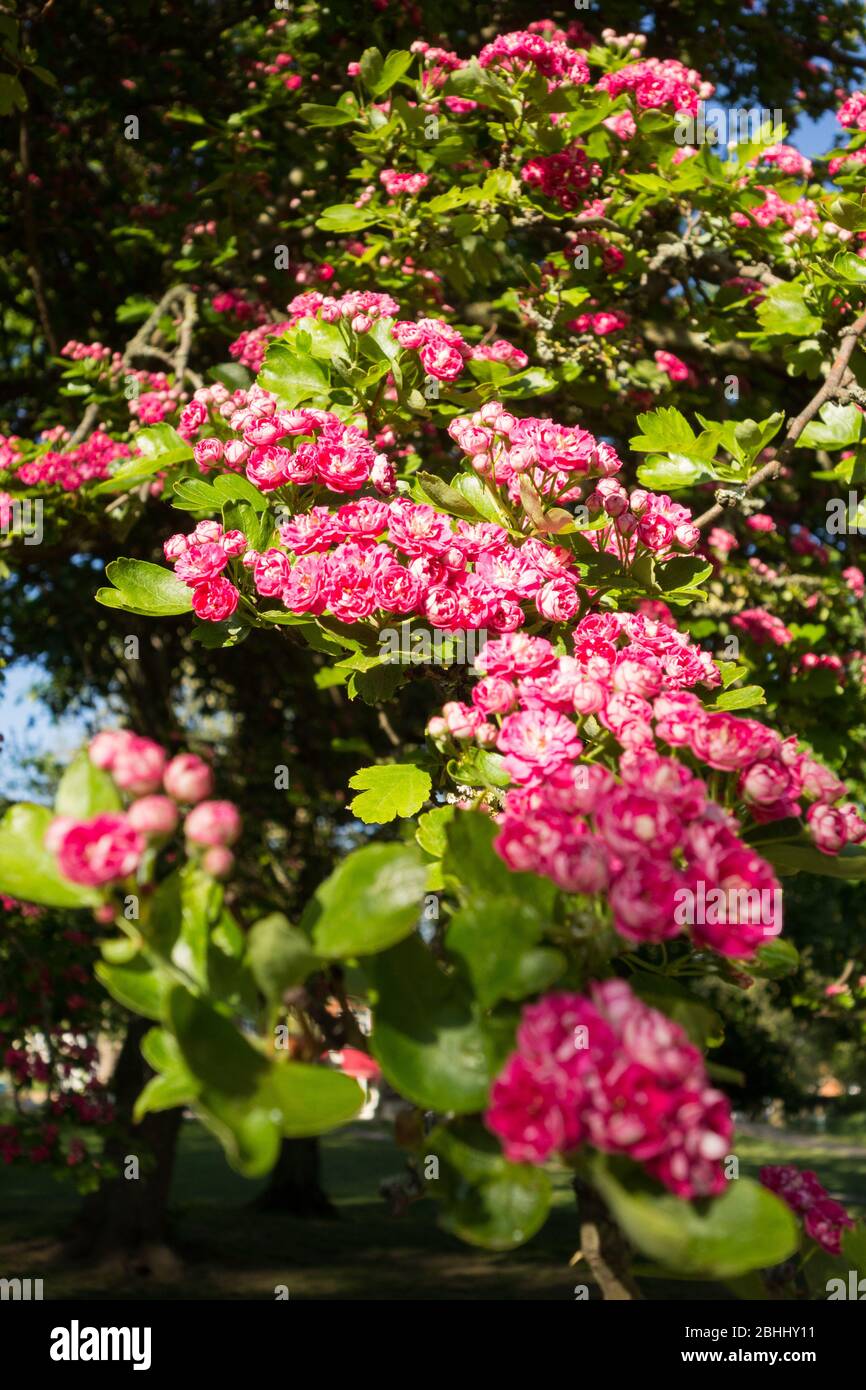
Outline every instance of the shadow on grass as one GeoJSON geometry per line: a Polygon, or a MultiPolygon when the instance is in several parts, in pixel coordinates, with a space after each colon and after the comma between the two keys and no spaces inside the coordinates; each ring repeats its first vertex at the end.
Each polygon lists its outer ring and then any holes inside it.
{"type": "MultiPolygon", "coordinates": [[[[585,1274],[568,1264],[580,1240],[567,1172],[555,1173],[556,1199],[550,1219],[535,1238],[515,1251],[493,1254],[469,1247],[438,1228],[434,1201],[415,1202],[403,1217],[392,1217],[378,1194],[380,1181],[403,1172],[404,1161],[386,1129],[377,1125],[356,1125],[323,1141],[324,1185],[340,1216],[333,1221],[254,1211],[250,1204],[266,1184],[245,1180],[228,1168],[218,1144],[196,1124],[183,1125],[171,1205],[172,1243],[184,1261],[181,1283],[163,1284],[132,1279],[107,1281],[104,1272],[57,1258],[58,1240],[77,1207],[76,1193],[40,1169],[4,1169],[0,1205],[0,1273],[44,1278],[46,1298],[273,1300],[280,1285],[286,1287],[292,1300],[499,1301],[572,1300],[585,1274]]],[[[789,1156],[782,1135],[777,1145],[745,1140],[738,1147],[743,1173],[755,1174],[762,1162],[794,1161],[814,1168],[835,1194],[857,1192],[866,1205],[866,1177],[857,1161],[810,1154],[807,1161],[789,1156]]],[[[699,1300],[731,1296],[719,1285],[655,1280],[643,1282],[645,1297],[655,1300],[699,1300]]]]}

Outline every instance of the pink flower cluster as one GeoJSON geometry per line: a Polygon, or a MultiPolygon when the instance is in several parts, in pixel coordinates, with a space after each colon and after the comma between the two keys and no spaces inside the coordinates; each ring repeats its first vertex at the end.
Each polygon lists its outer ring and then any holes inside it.
{"type": "Polygon", "coordinates": [[[27,486],[58,486],[68,492],[76,491],[88,482],[102,480],[110,476],[112,463],[120,459],[129,458],[133,452],[127,444],[117,442],[102,430],[97,429],[74,448],[57,450],[51,449],[21,464],[17,471],[16,479],[27,486]]]}
{"type": "Polygon", "coordinates": [[[570,1154],[586,1142],[602,1152],[626,1156],[645,1165],[649,1174],[682,1199],[715,1195],[724,1189],[723,1157],[729,1152],[733,1129],[728,1098],[710,1086],[701,1054],[678,1024],[640,1000],[624,980],[612,979],[591,985],[589,995],[556,992],[525,1008],[517,1033],[517,1048],[494,1083],[485,1123],[500,1138],[508,1159],[542,1164],[552,1153],[570,1154]]]}
{"type": "Polygon", "coordinates": [[[397,320],[391,330],[392,336],[404,350],[417,351],[423,369],[428,376],[448,383],[456,381],[463,373],[466,363],[471,360],[488,360],[499,361],[515,370],[523,369],[529,363],[526,354],[505,340],[498,340],[491,344],[476,346],[469,344],[458,330],[442,320],[424,317],[416,321],[397,320]]]}
{"type": "Polygon", "coordinates": [[[549,619],[555,611],[566,622],[578,611],[577,574],[571,554],[531,539],[515,546],[505,529],[490,522],[453,521],[430,506],[400,498],[388,503],[365,497],[332,510],[317,506],[279,526],[280,539],[295,558],[275,547],[258,556],[250,551],[243,562],[251,567],[256,588],[264,597],[279,597],[291,612],[319,615],[326,612],[348,623],[372,617],[422,615],[433,627],[451,631],[488,628],[501,632],[513,631],[526,621],[523,604],[534,602],[538,614],[549,619]]]}
{"type": "Polygon", "coordinates": [[[751,164],[764,164],[775,165],[782,173],[792,176],[801,176],[807,179],[811,179],[813,170],[811,161],[792,146],[782,143],[778,143],[764,149],[752,158],[751,164]]]}
{"type": "Polygon", "coordinates": [[[239,592],[233,583],[221,573],[231,560],[241,555],[249,548],[244,533],[237,531],[224,531],[222,525],[215,520],[202,520],[188,536],[178,532],[165,540],[163,547],[165,558],[174,565],[177,577],[193,590],[192,606],[196,616],[205,621],[220,622],[231,616],[237,608],[239,592]]]}
{"type": "Polygon", "coordinates": [[[621,468],[621,462],[614,448],[580,427],[561,425],[549,419],[533,417],[517,418],[499,402],[489,401],[471,416],[456,417],[450,424],[448,432],[470,460],[475,472],[506,488],[512,501],[520,501],[520,475],[527,475],[541,495],[562,502],[574,500],[581,496],[580,482],[598,476],[609,477],[621,468]]]}
{"type": "Polygon", "coordinates": [[[59,870],[68,881],[90,887],[101,887],[121,881],[138,870],[150,840],[167,838],[177,829],[180,804],[190,807],[183,826],[188,845],[204,848],[202,864],[207,872],[220,878],[230,871],[233,858],[228,848],[238,837],[242,826],[234,803],[206,800],[214,787],[211,768],[194,754],[181,754],[169,760],[166,750],[156,742],[123,729],[98,733],[89,745],[89,757],[93,765],[108,772],[119,791],[132,798],[125,811],[103,813],[84,821],[65,816],[55,817],[46,833],[45,845],[57,858],[59,870]]]}
{"type": "Polygon", "coordinates": [[[854,168],[844,167],[849,165],[853,166],[866,163],[866,147],[856,150],[850,150],[830,160],[828,166],[828,172],[831,178],[841,170],[847,173],[854,173],[854,168]]]}
{"type": "Polygon", "coordinates": [[[333,413],[307,407],[293,410],[278,409],[276,398],[256,385],[230,394],[220,385],[198,390],[180,420],[188,438],[210,421],[214,406],[221,425],[241,437],[229,439],[211,435],[198,439],[193,450],[195,460],[203,473],[221,463],[236,471],[243,467],[248,479],[264,494],[287,485],[317,485],[338,493],[354,492],[370,482],[382,493],[394,490],[394,470],[386,455],[379,453],[360,429],[343,423],[333,413]]]}
{"type": "Polygon", "coordinates": [[[576,333],[592,333],[598,337],[604,337],[627,327],[630,321],[628,314],[618,310],[603,310],[590,313],[584,313],[568,321],[566,327],[576,333]]]}
{"type": "Polygon", "coordinates": [[[748,214],[734,211],[731,215],[732,224],[740,228],[751,228],[756,224],[762,228],[769,228],[780,222],[790,229],[782,238],[788,243],[799,236],[816,237],[820,229],[820,212],[816,204],[808,198],[801,198],[793,202],[787,202],[770,187],[758,185],[756,189],[765,195],[764,202],[749,209],[748,214]]]}
{"type": "Polygon", "coordinates": [[[243,291],[232,289],[217,293],[211,300],[211,306],[215,312],[232,316],[242,322],[251,320],[258,323],[264,322],[267,317],[267,310],[265,305],[257,302],[250,302],[243,291]]]}
{"type": "Polygon", "coordinates": [[[774,644],[778,646],[786,646],[794,640],[792,633],[780,619],[763,608],[744,609],[732,619],[732,625],[745,633],[758,645],[774,644]]]}
{"type": "Polygon", "coordinates": [[[656,350],[654,354],[654,360],[661,371],[665,372],[673,383],[683,383],[693,387],[697,384],[697,377],[693,369],[686,363],[672,353],[662,350],[656,350]]]}
{"type": "MultiPolygon", "coordinates": [[[[675,628],[638,615],[590,614],[574,628],[575,657],[557,657],[547,640],[518,634],[487,643],[474,664],[483,677],[474,688],[472,707],[450,702],[428,728],[435,738],[473,739],[504,754],[504,768],[515,785],[508,791],[495,848],[512,870],[542,873],[568,893],[608,893],[617,929],[631,941],[654,941],[677,935],[686,919],[676,920],[677,892],[702,880],[727,892],[746,878],[762,887],[777,887],[769,869],[733,835],[733,822],[708,800],[704,784],[676,760],[657,754],[653,734],[654,706],[673,717],[686,685],[720,683],[714,663],[675,628]],[[584,746],[573,718],[576,711],[581,720],[591,714],[625,749],[619,761],[620,783],[606,767],[578,762],[584,746]]],[[[733,922],[695,925],[695,940],[729,955],[750,955],[765,934],[761,925],[733,922]]]]}
{"type": "Polygon", "coordinates": [[[849,96],[837,113],[837,119],[840,125],[846,128],[853,128],[859,130],[866,130],[866,92],[858,91],[849,96]]]}
{"type": "Polygon", "coordinates": [[[528,31],[518,31],[499,35],[482,49],[478,57],[481,68],[495,66],[518,75],[531,64],[555,86],[565,82],[577,85],[589,82],[589,69],[585,56],[558,40],[549,41],[539,34],[528,31]]]}
{"type": "Polygon", "coordinates": [[[230,356],[257,375],[263,365],[268,347],[273,340],[282,337],[295,321],[290,319],[275,323],[268,322],[249,330],[244,331],[229,346],[230,356]]]}
{"type": "Polygon", "coordinates": [[[400,172],[394,169],[385,169],[380,172],[379,178],[389,196],[396,197],[403,195],[415,196],[422,191],[429,183],[429,177],[421,171],[410,172],[400,172]]]}
{"type": "Polygon", "coordinates": [[[615,72],[603,74],[597,86],[614,97],[625,91],[631,92],[640,109],[656,109],[667,106],[675,111],[697,116],[700,100],[712,95],[714,88],[710,83],[704,82],[695,70],[687,68],[675,59],[650,58],[629,64],[615,72]]]}
{"type": "Polygon", "coordinates": [[[521,170],[523,180],[542,194],[556,202],[565,210],[572,211],[580,206],[585,191],[593,179],[601,177],[602,170],[597,161],[588,161],[584,151],[579,144],[575,143],[561,152],[548,155],[537,155],[524,164],[521,170]]]}
{"type": "Polygon", "coordinates": [[[831,1255],[840,1255],[842,1235],[845,1229],[853,1229],[855,1224],[843,1206],[831,1198],[813,1170],[800,1170],[791,1165],[769,1165],[761,1168],[759,1176],[762,1184],[783,1199],[792,1211],[803,1217],[806,1234],[831,1255]]]}
{"type": "Polygon", "coordinates": [[[694,525],[691,511],[665,494],[648,492],[642,488],[635,488],[629,493],[615,478],[603,478],[596,483],[595,490],[586,497],[586,505],[591,514],[603,512],[611,519],[607,527],[586,532],[588,542],[599,550],[614,554],[628,567],[640,554],[649,551],[658,562],[665,562],[678,552],[694,550],[700,538],[699,529],[694,525]]]}
{"type": "Polygon", "coordinates": [[[815,845],[829,855],[866,838],[866,823],[851,804],[835,805],[847,789],[831,771],[760,722],[705,708],[688,687],[718,685],[721,679],[713,661],[675,628],[638,614],[590,613],[574,629],[574,656],[558,657],[548,640],[517,633],[486,644],[474,664],[482,678],[473,690],[471,706],[451,701],[427,728],[438,742],[470,740],[499,751],[512,784],[507,793],[495,848],[512,870],[542,873],[568,893],[607,893],[617,931],[632,941],[663,941],[690,925],[695,942],[730,956],[751,956],[770,930],[778,934],[777,882],[768,864],[737,837],[738,821],[709,799],[704,783],[681,762],[659,752],[658,743],[687,751],[708,768],[737,776],[727,795],[757,823],[800,815],[800,797],[815,799],[805,815],[815,845]],[[604,765],[583,762],[582,722],[589,716],[613,735],[622,750],[618,760],[619,781],[604,765]],[[684,910],[686,889],[692,898],[716,889],[738,909],[719,914],[729,920],[693,920],[684,910]],[[769,921],[763,907],[774,904],[769,921]]]}

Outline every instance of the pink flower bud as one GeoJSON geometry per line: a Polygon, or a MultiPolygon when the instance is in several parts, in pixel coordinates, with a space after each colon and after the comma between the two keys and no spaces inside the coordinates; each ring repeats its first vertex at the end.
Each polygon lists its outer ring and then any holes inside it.
{"type": "Polygon", "coordinates": [[[202,866],[205,872],[214,878],[223,879],[229,875],[235,863],[235,857],[231,850],[222,845],[215,845],[208,849],[202,857],[202,866]]]}
{"type": "Polygon", "coordinates": [[[134,801],[127,812],[128,822],[143,835],[170,835],[178,823],[178,813],[176,805],[169,796],[149,795],[134,801]]]}
{"type": "Polygon", "coordinates": [[[163,784],[167,793],[177,801],[188,804],[198,803],[211,794],[213,787],[213,775],[210,767],[202,759],[191,753],[178,755],[170,761],[164,773],[163,784]]]}
{"type": "Polygon", "coordinates": [[[187,816],[184,826],[185,836],[191,843],[206,846],[225,846],[234,843],[240,835],[241,829],[240,815],[235,805],[227,801],[201,801],[187,816]]]}

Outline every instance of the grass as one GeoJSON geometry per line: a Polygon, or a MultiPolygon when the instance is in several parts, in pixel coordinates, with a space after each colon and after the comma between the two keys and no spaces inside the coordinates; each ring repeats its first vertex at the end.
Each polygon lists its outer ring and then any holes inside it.
{"type": "MultiPolygon", "coordinates": [[[[386,1129],[376,1124],[356,1125],[323,1140],[324,1185],[339,1213],[338,1220],[301,1220],[280,1214],[251,1211],[250,1203],[265,1184],[245,1180],[229,1169],[216,1142],[194,1122],[184,1122],[171,1201],[172,1241],[184,1260],[182,1282],[152,1286],[134,1277],[122,1283],[97,1270],[58,1261],[52,1246],[77,1207],[76,1193],[43,1170],[13,1167],[4,1171],[0,1216],[0,1274],[43,1278],[47,1298],[274,1299],[277,1286],[286,1285],[292,1300],[572,1300],[582,1274],[568,1263],[578,1244],[577,1220],[566,1174],[556,1175],[556,1202],[544,1230],[519,1250],[495,1255],[468,1247],[438,1228],[434,1202],[416,1201],[402,1218],[391,1217],[377,1190],[382,1179],[402,1172],[403,1160],[386,1129]]],[[[800,1156],[781,1133],[778,1142],[743,1138],[736,1145],[743,1174],[754,1175],[762,1163],[788,1161],[815,1168],[828,1187],[866,1212],[866,1175],[862,1158],[835,1156],[829,1147],[800,1156]]],[[[726,1290],[714,1285],[655,1280],[644,1283],[647,1298],[690,1299],[726,1297],[726,1290]]]]}

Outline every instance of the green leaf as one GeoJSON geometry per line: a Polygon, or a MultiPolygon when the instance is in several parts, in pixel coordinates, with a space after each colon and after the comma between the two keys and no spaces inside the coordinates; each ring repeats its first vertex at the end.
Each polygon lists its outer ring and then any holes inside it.
{"type": "Polygon", "coordinates": [[[469,746],[462,751],[459,758],[449,760],[446,766],[448,774],[456,784],[475,787],[498,788],[508,787],[510,779],[503,766],[503,759],[501,755],[475,746],[469,746]]]}
{"type": "Polygon", "coordinates": [[[196,1089],[195,1081],[185,1065],[176,1040],[166,1028],[152,1028],[141,1041],[141,1052],[146,1061],[158,1074],[149,1080],[135,1102],[133,1117],[138,1124],[146,1114],[191,1104],[195,1097],[196,1089]]]}
{"type": "Polygon", "coordinates": [[[46,807],[27,803],[11,806],[0,823],[0,892],[23,902],[58,908],[79,908],[98,906],[103,897],[95,890],[69,882],[59,873],[55,857],[44,846],[45,834],[55,815],[46,807]]]}
{"type": "Polygon", "coordinates": [[[184,1068],[157,1075],[149,1079],[135,1102],[133,1113],[133,1121],[137,1124],[148,1114],[191,1105],[195,1099],[195,1086],[188,1072],[184,1068]]]}
{"type": "Polygon", "coordinates": [[[350,123],[357,119],[357,113],[343,107],[308,103],[300,105],[298,115],[310,125],[322,127],[334,127],[350,123]]]}
{"type": "Polygon", "coordinates": [[[447,844],[446,832],[449,824],[456,813],[454,805],[446,805],[435,808],[419,817],[416,832],[416,840],[423,850],[434,858],[441,859],[446,852],[447,844]]]}
{"type": "Polygon", "coordinates": [[[866,281],[866,263],[852,252],[844,251],[835,256],[832,267],[835,275],[848,282],[863,285],[866,281]]]}
{"type": "Polygon", "coordinates": [[[377,47],[369,47],[362,53],[359,64],[359,71],[362,82],[370,91],[381,75],[383,66],[383,58],[377,47]]]}
{"type": "Polygon", "coordinates": [[[841,405],[833,401],[825,403],[820,412],[820,419],[811,421],[800,436],[796,447],[825,449],[832,450],[848,447],[860,441],[862,430],[863,414],[856,404],[841,405]]]}
{"type": "Polygon", "coordinates": [[[795,337],[806,337],[821,330],[822,320],[807,308],[805,296],[806,292],[803,283],[785,282],[771,287],[756,311],[757,318],[763,329],[769,334],[785,334],[795,337]]]}
{"type": "Polygon", "coordinates": [[[96,486],[93,491],[96,495],[120,491],[136,484],[173,465],[191,460],[193,456],[193,448],[169,425],[164,423],[140,430],[134,438],[140,456],[126,461],[107,479],[96,486]]]}
{"type": "Polygon", "coordinates": [[[509,869],[492,847],[498,826],[482,811],[457,811],[446,830],[447,848],[444,863],[446,873],[454,879],[471,902],[474,895],[493,895],[518,898],[543,914],[550,914],[556,889],[550,880],[531,873],[516,873],[509,869]]]}
{"type": "Polygon", "coordinates": [[[534,1236],[548,1218],[552,1197],[551,1180],[543,1169],[532,1165],[510,1163],[503,1155],[498,1141],[475,1119],[465,1119],[438,1126],[424,1141],[425,1177],[430,1155],[438,1159],[438,1174],[427,1179],[427,1192],[442,1203],[441,1226],[462,1240],[488,1250],[501,1251],[514,1249],[534,1236]]]}
{"type": "Polygon", "coordinates": [[[264,995],[274,1003],[280,1002],[286,990],[303,983],[321,962],[312,949],[309,939],[303,931],[293,926],[283,914],[274,913],[257,921],[250,930],[248,937],[248,959],[255,980],[264,995]]]}
{"type": "Polygon", "coordinates": [[[192,590],[175,577],[170,570],[149,562],[124,558],[120,558],[106,565],[106,575],[115,587],[115,591],[100,589],[96,595],[97,600],[107,605],[145,616],[162,616],[180,614],[190,611],[192,607],[192,590]],[[108,600],[106,595],[116,591],[117,598],[108,600]]]}
{"type": "Polygon", "coordinates": [[[55,801],[55,815],[82,819],[89,819],[103,812],[119,812],[122,806],[121,797],[113,780],[108,772],[95,766],[91,761],[87,752],[83,750],[73,760],[65,771],[58,785],[55,801]]]}
{"type": "Polygon", "coordinates": [[[474,505],[456,487],[433,475],[420,471],[415,475],[418,484],[423,491],[424,499],[434,504],[437,508],[453,515],[477,522],[479,514],[474,505]]]}
{"type": "Polygon", "coordinates": [[[842,1253],[844,1257],[858,1272],[860,1276],[866,1278],[866,1227],[861,1223],[854,1228],[843,1231],[842,1240],[842,1253]]]}
{"type": "Polygon", "coordinates": [[[366,969],[379,996],[372,1049],[388,1080],[405,1098],[422,1107],[446,1112],[471,1113],[485,1107],[490,1083],[504,1058],[495,1038],[473,1011],[469,992],[457,977],[446,975],[437,965],[417,935],[368,961],[366,969]]]}
{"type": "Polygon", "coordinates": [[[168,1019],[185,1064],[199,1084],[232,1097],[252,1097],[267,1075],[269,1066],[267,1059],[250,1043],[233,1023],[204,1000],[195,996],[182,985],[174,985],[168,996],[168,1019]]]}
{"type": "Polygon", "coordinates": [[[275,395],[281,405],[291,409],[304,402],[316,397],[327,396],[329,389],[328,375],[318,360],[309,355],[300,353],[284,345],[274,345],[268,351],[264,365],[257,379],[259,386],[275,395]]]}
{"type": "Polygon", "coordinates": [[[198,511],[202,510],[213,511],[218,507],[217,496],[214,486],[198,478],[183,478],[174,482],[172,489],[175,497],[173,504],[177,509],[193,511],[198,511]]]}
{"type": "Polygon", "coordinates": [[[270,1062],[244,1038],[234,1025],[205,1002],[178,985],[169,996],[169,1014],[183,1060],[196,1080],[195,1109],[224,1145],[230,1163],[247,1176],[259,1176],[275,1163],[281,1137],[310,1137],[353,1119],[364,1099],[360,1086],[352,1079],[328,1068],[292,1062],[270,1062]]]}
{"type": "Polygon", "coordinates": [[[642,486],[658,491],[673,490],[684,488],[713,479],[716,473],[702,462],[679,454],[672,454],[668,456],[653,455],[637,468],[637,477],[642,486]]]}
{"type": "Polygon", "coordinates": [[[749,419],[736,423],[734,427],[734,437],[740,455],[744,461],[751,465],[759,454],[778,433],[784,422],[784,412],[779,411],[759,422],[749,419]]]}
{"type": "Polygon", "coordinates": [[[866,847],[846,844],[837,855],[829,855],[816,848],[804,830],[799,839],[768,842],[759,842],[759,851],[782,876],[793,875],[801,871],[821,876],[860,881],[866,879],[866,847]]]}
{"type": "Polygon", "coordinates": [[[476,514],[488,521],[508,528],[511,524],[509,516],[499,499],[491,493],[481,478],[475,473],[462,473],[453,479],[453,486],[470,505],[476,514]]]}
{"type": "Polygon", "coordinates": [[[223,385],[232,392],[238,389],[247,390],[252,382],[252,375],[248,368],[237,362],[222,363],[209,369],[208,376],[213,380],[223,385]]]}
{"type": "Polygon", "coordinates": [[[640,452],[660,452],[691,456],[697,441],[697,437],[687,419],[675,407],[661,407],[656,410],[638,415],[636,422],[642,433],[630,439],[629,444],[632,450],[640,452]]]}
{"type": "Polygon", "coordinates": [[[635,1186],[627,1187],[614,1176],[613,1169],[598,1155],[592,1166],[592,1183],[597,1187],[630,1242],[673,1273],[725,1278],[780,1264],[798,1249],[799,1229],[791,1210],[778,1198],[755,1180],[743,1177],[731,1181],[723,1195],[697,1203],[685,1201],[670,1194],[659,1195],[635,1186]]]}
{"type": "Polygon", "coordinates": [[[682,588],[696,588],[712,574],[713,567],[702,558],[694,555],[677,556],[656,568],[656,573],[661,590],[665,593],[682,588]]]}
{"type": "Polygon", "coordinates": [[[352,204],[336,204],[325,209],[315,222],[318,229],[340,233],[349,233],[367,228],[381,219],[382,213],[374,209],[357,208],[352,204]]]}
{"type": "Polygon", "coordinates": [[[281,1113],[281,1133],[286,1138],[310,1137],[325,1133],[354,1119],[364,1102],[364,1093],[355,1079],[333,1069],[291,1061],[273,1064],[267,1093],[281,1113]]]}
{"type": "Polygon", "coordinates": [[[145,1017],[159,1021],[163,1019],[166,999],[166,983],[157,968],[140,952],[125,964],[110,964],[105,961],[98,961],[94,967],[95,975],[113,998],[130,1010],[145,1017]]]}
{"type": "Polygon", "coordinates": [[[432,783],[428,773],[413,763],[376,765],[359,769],[349,781],[349,786],[360,793],[349,805],[350,812],[366,824],[385,824],[398,817],[407,818],[418,812],[430,794],[432,783]]]}
{"type": "Polygon", "coordinates": [[[800,961],[799,953],[791,942],[781,937],[777,937],[761,944],[754,960],[745,963],[746,972],[763,978],[776,979],[791,975],[799,969],[800,961]]]}
{"type": "Polygon", "coordinates": [[[213,491],[218,503],[237,502],[247,504],[260,514],[269,510],[269,500],[244,476],[236,474],[225,474],[216,476],[212,485],[213,491]]]}
{"type": "Polygon", "coordinates": [[[502,999],[517,1001],[548,988],[565,970],[567,961],[560,951],[537,944],[542,936],[545,923],[537,908],[515,897],[481,896],[473,893],[468,903],[452,917],[446,936],[446,945],[449,951],[461,959],[479,1002],[485,1008],[490,1008],[502,999]]]}
{"type": "Polygon", "coordinates": [[[323,956],[333,958],[370,954],[392,945],[411,933],[420,915],[426,883],[427,865],[417,845],[390,843],[368,845],[350,854],[318,888],[303,913],[300,927],[311,936],[314,950],[323,956]]]}
{"type": "Polygon", "coordinates": [[[391,88],[404,75],[411,65],[413,60],[413,54],[408,51],[391,51],[386,57],[380,71],[368,85],[371,92],[374,96],[381,96],[391,88]]]}
{"type": "Polygon", "coordinates": [[[252,1178],[262,1177],[272,1169],[279,1155],[282,1138],[280,1116],[272,1102],[259,1104],[211,1090],[201,1090],[194,1100],[192,1107],[204,1126],[212,1132],[222,1145],[229,1164],[244,1177],[252,1178]]]}
{"type": "Polygon", "coordinates": [[[766,703],[766,696],[762,687],[755,685],[748,685],[743,687],[727,690],[720,694],[711,708],[726,711],[749,708],[766,703]]]}

